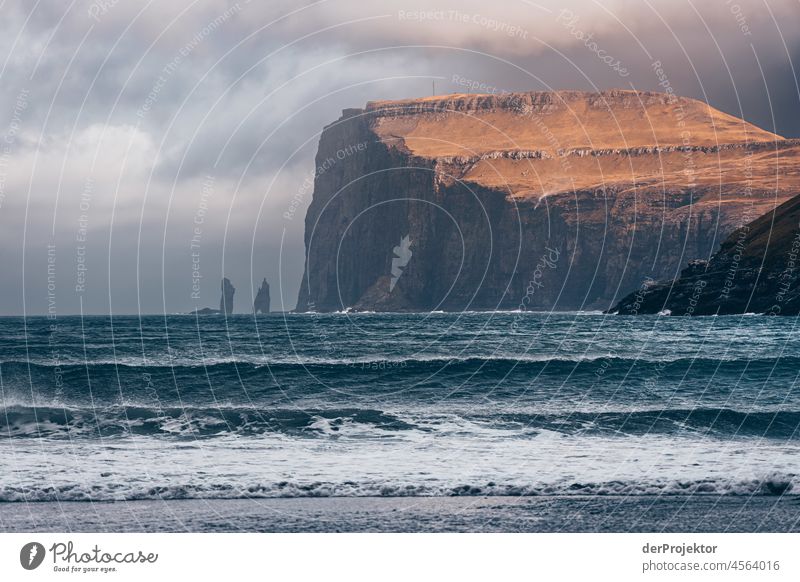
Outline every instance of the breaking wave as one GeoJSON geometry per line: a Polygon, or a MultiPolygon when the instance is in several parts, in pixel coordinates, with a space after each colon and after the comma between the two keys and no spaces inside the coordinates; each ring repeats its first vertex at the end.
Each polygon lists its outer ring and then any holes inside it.
{"type": "Polygon", "coordinates": [[[261,408],[240,406],[190,407],[163,406],[39,407],[13,405],[0,408],[0,436],[15,438],[90,438],[140,435],[193,438],[260,435],[274,433],[312,437],[344,436],[358,427],[389,433],[414,430],[444,434],[468,434],[486,429],[509,433],[507,438],[530,438],[542,431],[571,435],[625,436],[655,434],[684,434],[691,433],[723,438],[752,437],[786,440],[800,440],[800,411],[740,411],[724,408],[626,410],[598,412],[577,411],[568,413],[493,412],[489,413],[470,411],[462,416],[456,413],[424,415],[418,411],[403,414],[364,408],[325,408],[321,409],[261,408]]]}
{"type": "Polygon", "coordinates": [[[565,481],[554,483],[524,484],[501,484],[493,482],[451,485],[435,485],[373,481],[369,482],[304,482],[282,481],[272,483],[244,485],[230,482],[190,484],[148,485],[123,482],[109,482],[93,485],[71,484],[59,486],[44,485],[33,488],[7,486],[0,488],[0,502],[91,501],[202,499],[241,499],[319,497],[416,497],[477,496],[680,496],[707,495],[748,496],[777,496],[798,494],[797,475],[773,475],[761,479],[739,480],[710,479],[692,480],[657,480],[650,482],[614,481],[594,483],[565,481]]]}

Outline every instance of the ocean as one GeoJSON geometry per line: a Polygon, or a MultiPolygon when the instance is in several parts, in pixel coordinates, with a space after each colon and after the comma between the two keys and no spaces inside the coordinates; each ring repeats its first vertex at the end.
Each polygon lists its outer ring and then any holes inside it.
{"type": "Polygon", "coordinates": [[[791,498],[800,493],[800,339],[795,318],[752,316],[686,318],[649,316],[628,317],[588,313],[505,313],[405,314],[289,314],[217,316],[0,317],[0,459],[0,505],[79,501],[239,500],[281,498],[451,497],[618,498],[722,496],[731,504],[757,497],[791,498]]]}

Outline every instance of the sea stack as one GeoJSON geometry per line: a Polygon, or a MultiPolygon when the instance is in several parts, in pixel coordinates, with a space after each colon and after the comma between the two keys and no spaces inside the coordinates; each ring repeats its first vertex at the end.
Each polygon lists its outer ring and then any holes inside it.
{"type": "Polygon", "coordinates": [[[224,315],[228,315],[232,314],[235,289],[228,278],[223,278],[221,285],[221,295],[219,311],[224,315]]]}
{"type": "Polygon", "coordinates": [[[268,314],[270,311],[270,288],[266,278],[264,278],[255,298],[253,309],[255,314],[268,314]]]}
{"type": "Polygon", "coordinates": [[[314,192],[305,223],[306,262],[297,308],[301,311],[373,310],[377,311],[546,310],[608,309],[647,280],[673,280],[691,259],[709,259],[732,232],[798,194],[800,141],[787,139],[695,100],[664,93],[616,90],[593,93],[573,91],[515,93],[502,95],[457,94],[399,101],[373,101],[361,109],[345,109],[341,118],[326,127],[320,136],[314,192]],[[399,274],[394,248],[408,240],[410,251],[399,274]]]}

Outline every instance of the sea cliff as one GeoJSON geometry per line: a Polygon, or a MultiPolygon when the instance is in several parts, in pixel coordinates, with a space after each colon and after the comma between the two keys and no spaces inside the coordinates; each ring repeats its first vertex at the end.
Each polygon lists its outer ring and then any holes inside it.
{"type": "Polygon", "coordinates": [[[325,128],[320,138],[313,198],[305,219],[306,266],[297,304],[298,311],[374,310],[378,311],[607,309],[648,280],[674,279],[690,259],[708,259],[731,232],[770,210],[796,193],[799,142],[785,139],[694,100],[660,93],[621,91],[590,93],[568,91],[483,95],[452,95],[411,100],[371,102],[363,109],[346,109],[340,119],[325,128]]]}

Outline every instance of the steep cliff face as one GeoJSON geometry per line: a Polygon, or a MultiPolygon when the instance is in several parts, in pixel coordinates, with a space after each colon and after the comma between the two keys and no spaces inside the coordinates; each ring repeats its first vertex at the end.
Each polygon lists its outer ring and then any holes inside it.
{"type": "Polygon", "coordinates": [[[335,310],[590,309],[606,309],[646,279],[674,278],[688,259],[708,258],[729,233],[790,197],[798,180],[798,142],[786,140],[693,100],[655,93],[616,91],[602,93],[556,92],[510,94],[502,96],[457,95],[406,101],[369,103],[365,109],[351,109],[324,130],[319,143],[314,196],[305,220],[306,265],[297,310],[335,310]]]}
{"type": "Polygon", "coordinates": [[[665,312],[674,315],[694,315],[760,313],[771,315],[798,315],[800,309],[800,195],[732,233],[723,243],[719,251],[708,261],[692,261],[677,280],[648,285],[624,298],[612,311],[630,315],[665,312]]]}

